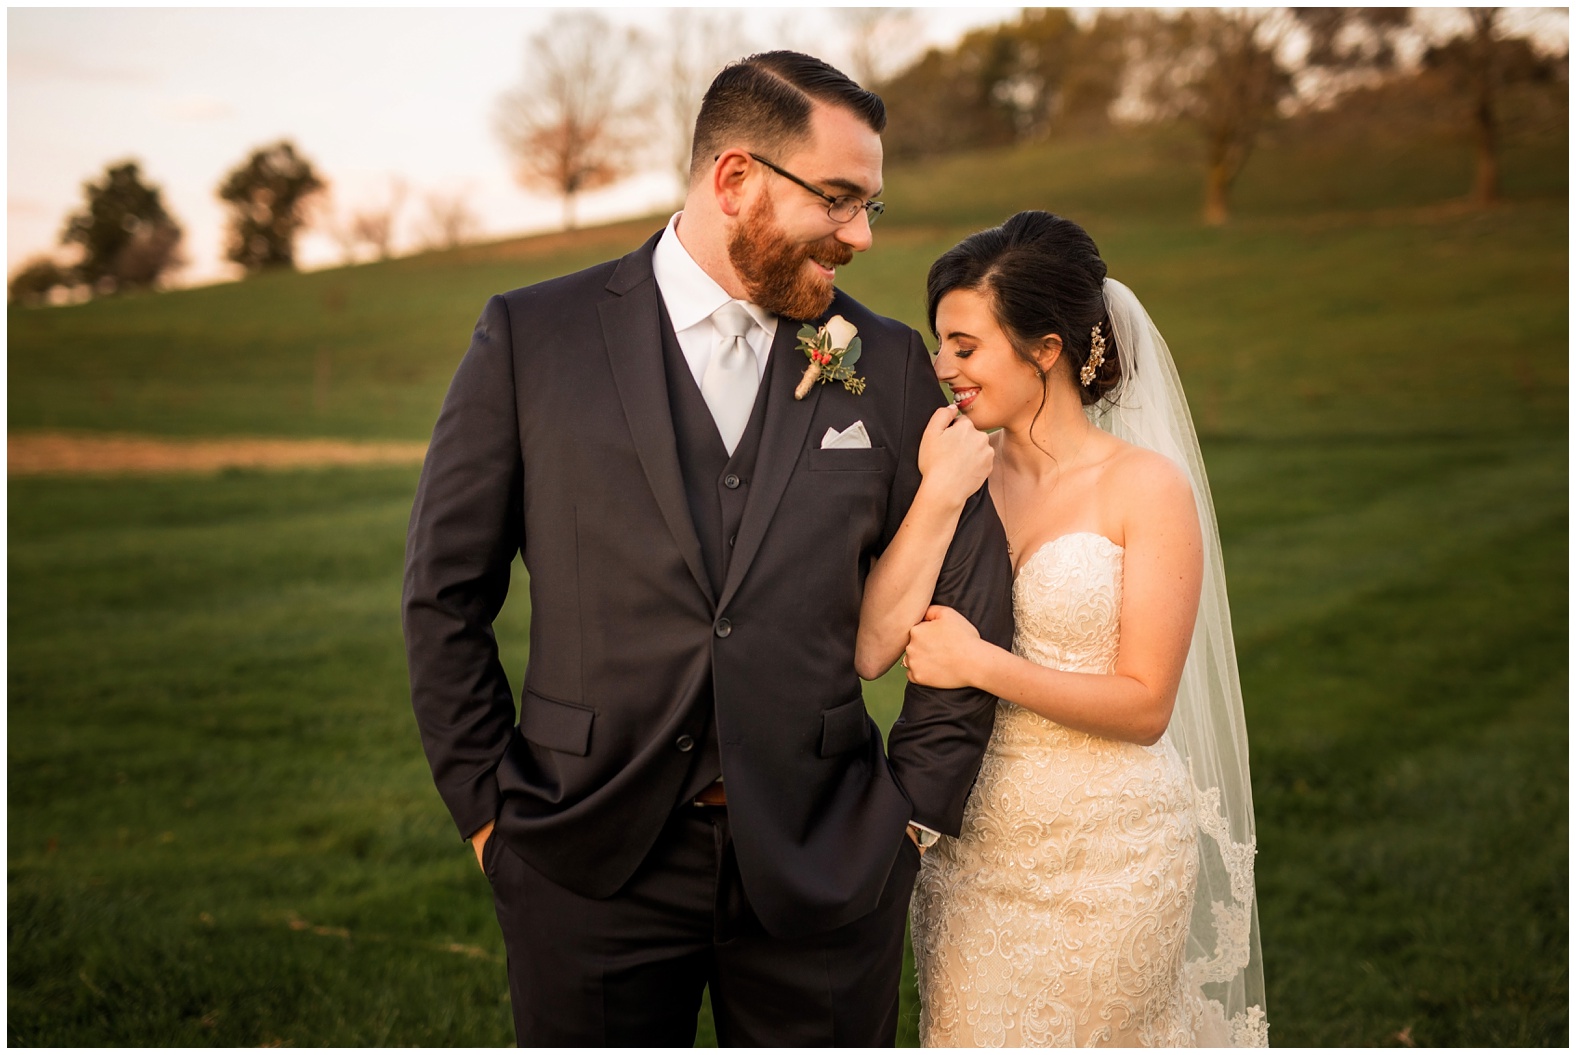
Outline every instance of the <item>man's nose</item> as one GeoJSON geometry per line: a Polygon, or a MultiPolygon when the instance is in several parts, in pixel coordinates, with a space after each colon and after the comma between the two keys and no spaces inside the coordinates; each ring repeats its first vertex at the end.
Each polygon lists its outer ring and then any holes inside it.
{"type": "Polygon", "coordinates": [[[867,210],[861,207],[852,219],[841,225],[836,232],[836,238],[857,252],[862,252],[870,248],[873,243],[873,236],[867,210]]]}

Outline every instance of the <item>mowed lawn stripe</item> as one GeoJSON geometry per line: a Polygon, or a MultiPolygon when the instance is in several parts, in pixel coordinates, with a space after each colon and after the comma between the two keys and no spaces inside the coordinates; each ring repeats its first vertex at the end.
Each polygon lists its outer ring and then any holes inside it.
{"type": "Polygon", "coordinates": [[[1455,554],[1452,560],[1367,593],[1244,654],[1244,686],[1254,708],[1253,768],[1260,836],[1259,877],[1268,976],[1282,1043],[1371,1045],[1411,1041],[1422,1045],[1561,1044],[1566,1034],[1566,684],[1564,600],[1546,584],[1566,578],[1564,511],[1546,511],[1541,519],[1455,554]]]}
{"type": "Polygon", "coordinates": [[[501,1043],[509,1032],[486,889],[434,797],[410,716],[398,625],[399,564],[411,474],[342,472],[161,482],[153,501],[133,481],[32,481],[30,537],[13,542],[10,748],[11,1038],[16,1042],[180,1043],[501,1043]],[[133,525],[109,520],[55,538],[50,510],[69,520],[95,493],[108,508],[123,501],[133,525]],[[55,620],[16,622],[15,612],[53,602],[62,609],[55,620]],[[127,591],[115,581],[125,567],[147,567],[153,579],[127,591]],[[60,605],[54,583],[87,580],[60,605]],[[163,568],[181,572],[158,584],[163,568]]]}
{"type": "MultiPolygon", "coordinates": [[[[1240,647],[1251,647],[1260,636],[1284,632],[1292,624],[1320,618],[1390,584],[1420,577],[1432,580],[1455,570],[1468,575],[1459,558],[1491,540],[1508,540],[1565,507],[1567,474],[1563,444],[1523,439],[1514,442],[1450,443],[1455,463],[1437,463],[1410,481],[1381,483],[1346,508],[1266,525],[1247,533],[1234,533],[1225,548],[1234,626],[1240,647]]],[[[1325,452],[1335,472],[1343,468],[1340,450],[1325,452]]],[[[1404,450],[1416,442],[1396,438],[1387,445],[1404,450]]]]}

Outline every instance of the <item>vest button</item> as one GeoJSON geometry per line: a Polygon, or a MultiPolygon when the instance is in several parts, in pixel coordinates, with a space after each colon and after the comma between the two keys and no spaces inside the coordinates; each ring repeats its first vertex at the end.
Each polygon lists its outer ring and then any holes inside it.
{"type": "Polygon", "coordinates": [[[681,752],[688,752],[692,750],[695,744],[694,738],[687,734],[681,734],[675,741],[674,746],[681,752]]]}
{"type": "Polygon", "coordinates": [[[722,618],[717,621],[714,627],[714,631],[717,637],[721,638],[725,638],[731,634],[732,627],[730,622],[727,618],[722,618]]]}
{"type": "Polygon", "coordinates": [[[731,473],[725,476],[723,482],[726,487],[730,489],[736,489],[741,486],[742,481],[738,475],[731,473]]]}

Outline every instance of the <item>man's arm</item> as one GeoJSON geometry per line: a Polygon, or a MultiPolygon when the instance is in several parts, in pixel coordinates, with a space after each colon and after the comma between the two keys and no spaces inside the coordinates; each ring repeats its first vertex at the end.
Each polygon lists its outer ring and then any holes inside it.
{"type": "Polygon", "coordinates": [[[408,533],[403,598],[403,619],[414,712],[436,785],[463,837],[476,835],[495,820],[500,802],[494,775],[516,721],[513,696],[499,657],[492,624],[507,595],[511,563],[522,544],[522,473],[508,310],[502,297],[492,297],[478,321],[469,349],[452,381],[432,437],[417,490],[408,533]]]}
{"type": "MultiPolygon", "coordinates": [[[[994,720],[996,698],[976,689],[942,690],[911,684],[906,689],[903,708],[888,737],[888,752],[894,774],[913,806],[913,822],[953,836],[960,832],[964,805],[977,773],[994,720]]],[[[1005,647],[1011,644],[1011,568],[1005,536],[985,486],[966,503],[937,580],[933,602],[955,608],[978,628],[983,638],[1005,647]]],[[[920,484],[917,460],[919,440],[932,413],[945,403],[921,338],[914,333],[909,357],[903,434],[885,539],[894,536],[920,484]]]]}

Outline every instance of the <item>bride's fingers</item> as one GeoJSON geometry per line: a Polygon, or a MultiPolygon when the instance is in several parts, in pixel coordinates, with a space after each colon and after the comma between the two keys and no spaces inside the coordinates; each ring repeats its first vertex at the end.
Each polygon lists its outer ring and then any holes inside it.
{"type": "Polygon", "coordinates": [[[922,436],[933,438],[946,429],[953,419],[957,417],[959,412],[957,407],[951,403],[936,410],[927,424],[922,436]]]}

